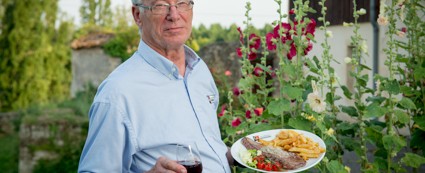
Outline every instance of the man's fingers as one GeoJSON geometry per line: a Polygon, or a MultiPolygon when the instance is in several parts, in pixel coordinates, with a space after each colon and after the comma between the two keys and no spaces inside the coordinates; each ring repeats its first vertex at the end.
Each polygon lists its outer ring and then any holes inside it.
{"type": "Polygon", "coordinates": [[[166,158],[165,157],[161,157],[157,160],[161,165],[161,166],[167,170],[169,170],[179,173],[185,173],[187,172],[185,168],[181,165],[174,161],[166,158]]]}

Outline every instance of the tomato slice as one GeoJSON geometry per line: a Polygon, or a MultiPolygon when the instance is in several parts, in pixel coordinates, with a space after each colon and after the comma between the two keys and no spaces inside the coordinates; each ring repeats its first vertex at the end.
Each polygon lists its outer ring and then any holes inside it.
{"type": "Polygon", "coordinates": [[[264,169],[265,167],[265,163],[263,162],[258,162],[257,164],[257,168],[260,169],[264,169]]]}
{"type": "Polygon", "coordinates": [[[282,165],[278,162],[274,162],[272,169],[275,171],[278,171],[282,170],[282,165]]]}
{"type": "Polygon", "coordinates": [[[264,168],[264,170],[269,171],[273,170],[272,169],[272,164],[270,162],[266,164],[264,168]]]}

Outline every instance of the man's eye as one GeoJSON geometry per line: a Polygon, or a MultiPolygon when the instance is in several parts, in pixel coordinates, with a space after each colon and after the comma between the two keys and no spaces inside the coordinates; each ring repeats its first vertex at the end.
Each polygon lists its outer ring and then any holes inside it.
{"type": "Polygon", "coordinates": [[[157,4],[152,7],[157,8],[166,8],[169,6],[165,4],[157,4]]]}
{"type": "Polygon", "coordinates": [[[188,5],[188,3],[186,2],[179,2],[178,1],[177,6],[181,6],[188,5]]]}

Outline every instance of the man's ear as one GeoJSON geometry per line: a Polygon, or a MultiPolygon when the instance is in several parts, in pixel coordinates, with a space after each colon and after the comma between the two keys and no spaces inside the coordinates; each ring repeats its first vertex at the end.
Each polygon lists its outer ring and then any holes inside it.
{"type": "Polygon", "coordinates": [[[142,22],[140,18],[140,14],[141,12],[139,8],[134,6],[132,6],[132,12],[133,18],[137,26],[138,25],[140,27],[142,26],[142,22]]]}

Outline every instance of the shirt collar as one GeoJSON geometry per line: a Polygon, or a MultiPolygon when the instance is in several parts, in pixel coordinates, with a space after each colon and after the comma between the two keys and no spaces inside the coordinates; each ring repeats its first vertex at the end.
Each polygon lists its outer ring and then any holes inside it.
{"type": "MultiPolygon", "coordinates": [[[[160,72],[167,77],[171,79],[177,79],[179,78],[179,74],[177,66],[171,61],[160,54],[151,48],[141,39],[138,49],[137,53],[149,64],[160,72]]],[[[196,65],[200,60],[200,58],[192,49],[185,45],[184,46],[185,51],[186,67],[186,74],[188,74],[188,72],[192,71],[196,65]]]]}

